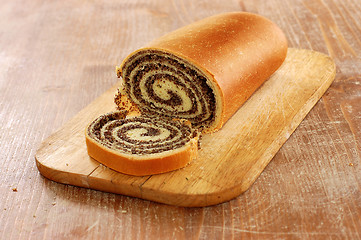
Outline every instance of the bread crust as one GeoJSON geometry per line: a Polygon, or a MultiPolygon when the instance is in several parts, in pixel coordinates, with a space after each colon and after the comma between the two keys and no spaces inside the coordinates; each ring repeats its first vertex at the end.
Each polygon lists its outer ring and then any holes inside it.
{"type": "Polygon", "coordinates": [[[139,51],[147,49],[152,49],[164,51],[182,58],[186,60],[203,72],[218,90],[221,102],[220,107],[220,112],[221,116],[219,122],[210,132],[219,130],[223,125],[239,108],[282,64],[287,54],[287,41],[285,36],[279,27],[266,18],[255,14],[243,12],[232,12],[212,16],[186,26],[165,35],[153,41],[143,48],[139,49],[125,59],[122,65],[130,56],[139,51]]]}

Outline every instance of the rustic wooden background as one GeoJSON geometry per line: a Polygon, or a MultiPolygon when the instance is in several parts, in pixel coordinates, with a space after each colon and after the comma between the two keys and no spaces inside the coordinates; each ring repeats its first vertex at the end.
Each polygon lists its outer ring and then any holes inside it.
{"type": "Polygon", "coordinates": [[[160,239],[256,239],[361,239],[361,233],[361,47],[361,0],[270,0],[266,1],[188,0],[158,1],[154,0],[92,1],[77,0],[69,1],[54,0],[50,1],[0,0],[0,212],[0,239],[160,239]],[[183,208],[159,204],[138,199],[55,183],[43,178],[36,169],[34,155],[41,142],[83,108],[117,82],[114,69],[126,55],[153,39],[165,33],[204,17],[225,11],[247,11],[264,15],[278,24],[285,31],[291,47],[311,49],[325,53],[334,58],[337,66],[337,74],[334,83],[282,148],[249,190],[232,201],[206,208],[183,208]]]}

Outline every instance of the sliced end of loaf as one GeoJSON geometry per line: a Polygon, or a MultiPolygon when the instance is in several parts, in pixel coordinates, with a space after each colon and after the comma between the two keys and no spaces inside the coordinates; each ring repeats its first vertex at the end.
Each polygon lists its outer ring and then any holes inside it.
{"type": "Polygon", "coordinates": [[[181,57],[160,49],[144,48],[135,52],[128,57],[117,70],[117,74],[123,78],[124,93],[140,110],[142,114],[154,117],[159,117],[167,119],[177,118],[189,120],[195,128],[202,129],[206,132],[211,132],[217,130],[221,124],[223,107],[222,94],[212,76],[206,71],[197,67],[195,64],[181,57]]]}

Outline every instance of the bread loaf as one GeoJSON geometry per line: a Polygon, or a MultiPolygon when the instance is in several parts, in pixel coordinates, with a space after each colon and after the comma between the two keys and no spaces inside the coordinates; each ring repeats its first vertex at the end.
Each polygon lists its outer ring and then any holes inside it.
{"type": "Polygon", "coordinates": [[[252,94],[255,90],[279,68],[287,55],[287,41],[281,30],[269,20],[261,16],[243,12],[234,12],[221,14],[204,19],[179,29],[155,40],[146,46],[130,54],[117,69],[118,77],[122,77],[123,83],[122,94],[126,95],[140,110],[142,114],[164,118],[180,118],[189,120],[195,128],[203,128],[205,132],[213,132],[218,130],[252,94]]]}
{"type": "Polygon", "coordinates": [[[283,33],[274,23],[263,17],[250,13],[237,12],[222,14],[207,18],[179,29],[155,40],[145,47],[130,54],[117,69],[117,75],[122,78],[122,86],[115,101],[119,109],[140,112],[141,116],[126,117],[125,112],[110,113],[100,117],[90,124],[86,132],[86,141],[89,155],[110,168],[123,173],[140,176],[167,172],[183,167],[197,156],[197,144],[200,131],[207,133],[219,130],[222,126],[252,94],[264,82],[280,67],[287,54],[287,42],[283,33]],[[175,121],[174,118],[185,119],[175,121]]]}

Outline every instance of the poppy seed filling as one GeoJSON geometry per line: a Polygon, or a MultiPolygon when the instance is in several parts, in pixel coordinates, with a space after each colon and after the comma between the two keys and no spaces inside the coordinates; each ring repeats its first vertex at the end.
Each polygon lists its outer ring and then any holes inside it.
{"type": "Polygon", "coordinates": [[[189,120],[193,126],[197,128],[210,126],[215,120],[216,110],[216,99],[212,88],[205,75],[199,70],[191,64],[172,54],[156,50],[142,50],[129,58],[123,65],[121,75],[123,79],[125,91],[126,95],[138,106],[142,114],[151,117],[159,117],[168,119],[179,118],[189,120]]]}
{"type": "Polygon", "coordinates": [[[166,151],[173,150],[182,147],[197,135],[197,133],[191,129],[190,125],[185,124],[181,121],[167,120],[156,118],[150,118],[141,116],[137,117],[126,118],[125,113],[119,112],[112,112],[101,116],[94,120],[89,126],[87,130],[87,134],[96,141],[111,149],[128,153],[141,155],[159,153],[166,151]]]}

